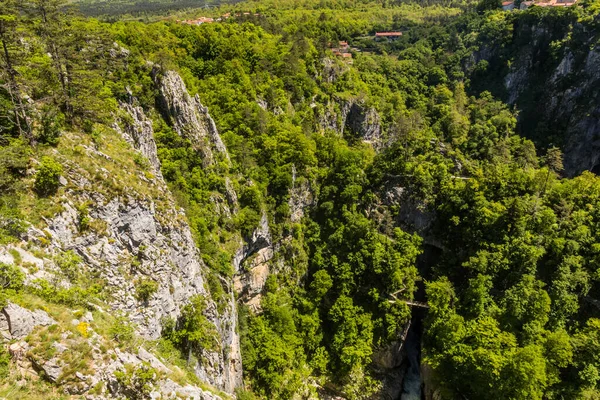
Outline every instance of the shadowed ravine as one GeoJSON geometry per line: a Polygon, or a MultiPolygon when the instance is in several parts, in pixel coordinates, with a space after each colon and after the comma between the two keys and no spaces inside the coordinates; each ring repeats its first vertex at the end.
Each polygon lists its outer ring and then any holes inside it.
{"type": "Polygon", "coordinates": [[[422,382],[420,370],[421,343],[422,315],[422,310],[415,310],[410,330],[409,330],[405,344],[408,365],[406,374],[405,374],[402,386],[402,392],[400,400],[418,400],[422,399],[422,382]]]}

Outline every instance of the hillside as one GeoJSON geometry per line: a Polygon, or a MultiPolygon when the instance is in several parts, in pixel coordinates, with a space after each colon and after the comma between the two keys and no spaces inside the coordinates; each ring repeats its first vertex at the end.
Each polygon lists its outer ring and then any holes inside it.
{"type": "MultiPolygon", "coordinates": [[[[152,23],[124,20],[105,22],[65,12],[61,0],[7,1],[0,5],[0,262],[1,304],[0,398],[254,399],[461,399],[510,399],[595,398],[600,396],[598,240],[600,236],[600,180],[596,175],[597,90],[599,1],[586,1],[572,7],[505,12],[488,3],[385,4],[368,1],[255,1],[223,6],[210,12],[230,17],[197,26],[174,22],[177,18],[152,23]],[[375,32],[403,32],[390,37],[375,32]]],[[[205,10],[185,12],[192,19],[205,10]]]]}

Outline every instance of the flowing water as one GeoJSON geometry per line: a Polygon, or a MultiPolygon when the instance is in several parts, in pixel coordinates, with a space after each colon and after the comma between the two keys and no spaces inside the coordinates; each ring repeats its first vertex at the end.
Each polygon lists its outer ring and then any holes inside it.
{"type": "MultiPolygon", "coordinates": [[[[398,400],[421,400],[424,398],[423,387],[423,382],[421,374],[421,342],[423,331],[423,323],[427,310],[423,308],[413,307],[411,324],[404,345],[404,349],[407,359],[407,367],[406,372],[402,381],[402,392],[398,400]]],[[[428,280],[431,266],[435,265],[441,254],[441,249],[431,245],[424,244],[422,253],[417,260],[417,267],[421,276],[428,280]]],[[[417,283],[417,290],[415,294],[415,300],[421,302],[426,302],[425,288],[422,281],[417,283]]]]}
{"type": "Polygon", "coordinates": [[[420,370],[421,326],[421,316],[415,315],[408,333],[405,344],[405,348],[407,356],[408,365],[406,373],[403,380],[403,388],[400,400],[422,400],[422,382],[420,370]]]}

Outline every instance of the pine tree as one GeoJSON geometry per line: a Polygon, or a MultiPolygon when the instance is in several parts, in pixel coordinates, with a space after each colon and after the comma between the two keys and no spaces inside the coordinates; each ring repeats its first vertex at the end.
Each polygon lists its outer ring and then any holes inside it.
{"type": "Polygon", "coordinates": [[[23,137],[32,145],[35,143],[26,107],[23,100],[23,91],[18,80],[18,73],[16,69],[19,58],[19,35],[17,30],[20,20],[20,15],[17,2],[14,0],[5,0],[0,6],[0,33],[1,51],[0,58],[1,62],[0,67],[0,82],[3,88],[8,94],[12,107],[12,117],[8,116],[12,123],[16,128],[19,135],[23,137]]]}

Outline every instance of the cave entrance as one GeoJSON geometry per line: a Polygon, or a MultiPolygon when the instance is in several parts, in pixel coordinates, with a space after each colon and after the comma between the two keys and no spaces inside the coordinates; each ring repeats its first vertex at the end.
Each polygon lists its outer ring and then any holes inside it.
{"type": "Polygon", "coordinates": [[[600,177],[600,162],[599,164],[595,164],[590,170],[590,172],[594,173],[595,175],[599,175],[600,177]]]}

